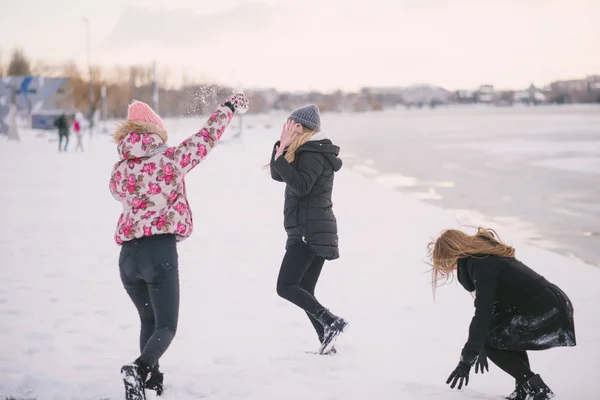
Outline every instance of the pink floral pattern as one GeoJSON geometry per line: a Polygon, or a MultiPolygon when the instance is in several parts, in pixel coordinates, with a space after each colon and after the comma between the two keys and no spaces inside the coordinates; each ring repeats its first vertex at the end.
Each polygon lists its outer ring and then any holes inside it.
{"type": "Polygon", "coordinates": [[[131,134],[127,140],[127,142],[134,144],[138,143],[141,139],[141,135],[137,133],[131,133],[131,134]]]}
{"type": "Polygon", "coordinates": [[[173,164],[169,163],[164,164],[162,160],[161,161],[161,167],[158,172],[158,176],[157,181],[162,182],[163,182],[167,185],[175,184],[174,180],[175,178],[173,164]]]}
{"type": "Polygon", "coordinates": [[[179,242],[190,236],[193,230],[193,218],[186,195],[184,176],[202,161],[216,145],[232,118],[232,112],[227,106],[221,105],[211,116],[200,131],[177,146],[169,147],[166,151],[147,156],[164,142],[157,133],[138,131],[130,132],[119,141],[118,149],[121,159],[114,167],[110,178],[109,187],[114,198],[122,204],[123,211],[119,218],[115,234],[115,240],[118,244],[141,237],[167,233],[175,234],[179,242]]]}
{"type": "Polygon", "coordinates": [[[182,167],[186,167],[191,161],[191,155],[190,153],[186,153],[182,158],[180,162],[180,166],[182,167]]]}
{"type": "Polygon", "coordinates": [[[206,156],[207,154],[207,150],[205,145],[203,144],[199,144],[197,150],[196,155],[202,158],[206,156]]]}
{"type": "Polygon", "coordinates": [[[212,139],[209,133],[206,129],[203,129],[199,132],[198,132],[197,136],[199,136],[203,138],[205,142],[209,142],[212,139]]]}
{"type": "Polygon", "coordinates": [[[156,170],[157,168],[155,162],[145,163],[141,171],[146,174],[150,176],[152,176],[156,170]]]}
{"type": "Polygon", "coordinates": [[[149,183],[149,185],[148,190],[149,194],[154,195],[160,194],[162,191],[162,189],[160,185],[156,183],[149,183]]]}

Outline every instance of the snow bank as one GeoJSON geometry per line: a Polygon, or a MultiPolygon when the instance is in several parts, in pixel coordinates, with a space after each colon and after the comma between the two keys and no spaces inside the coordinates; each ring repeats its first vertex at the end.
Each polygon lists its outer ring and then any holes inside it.
{"type": "MultiPolygon", "coordinates": [[[[321,357],[307,353],[318,348],[317,338],[303,312],[275,295],[275,283],[286,240],[282,224],[283,185],[273,182],[262,166],[267,162],[277,130],[253,129],[237,140],[230,139],[235,131],[226,132],[226,141],[187,177],[187,190],[195,214],[195,234],[180,245],[181,306],[179,330],[171,348],[161,362],[167,384],[163,399],[339,399],[495,399],[512,391],[514,381],[493,365],[485,376],[472,375],[470,386],[461,392],[450,390],[444,382],[458,361],[472,313],[472,298],[456,283],[440,289],[433,303],[424,246],[441,230],[458,224],[442,210],[395,192],[346,168],[336,176],[335,209],[339,220],[341,259],[327,263],[316,293],[321,302],[351,322],[351,329],[339,339],[336,357],[321,357]]],[[[58,154],[55,143],[24,130],[21,143],[0,142],[0,222],[1,283],[0,295],[0,395],[44,399],[121,399],[123,390],[118,369],[137,356],[138,316],[120,283],[117,264],[118,250],[112,238],[120,207],[108,193],[108,177],[117,154],[108,136],[98,136],[85,143],[86,153],[58,154]]],[[[600,313],[600,271],[544,250],[520,244],[497,227],[502,237],[517,246],[517,256],[563,288],[572,298],[576,311],[577,347],[530,354],[532,365],[562,399],[598,399],[596,380],[600,373],[600,313]]],[[[200,120],[167,121],[174,143],[197,130],[200,120]]]]}

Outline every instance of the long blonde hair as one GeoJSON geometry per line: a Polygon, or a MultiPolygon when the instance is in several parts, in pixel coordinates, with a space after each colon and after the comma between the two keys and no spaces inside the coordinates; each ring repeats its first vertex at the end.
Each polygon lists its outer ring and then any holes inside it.
{"type": "Polygon", "coordinates": [[[429,257],[431,261],[432,271],[432,284],[434,295],[436,288],[448,282],[452,278],[457,267],[458,259],[470,256],[481,256],[494,255],[504,257],[515,257],[515,249],[500,240],[496,232],[492,229],[478,227],[477,231],[473,236],[458,230],[452,229],[442,231],[441,235],[435,240],[430,242],[427,247],[429,257]]]}
{"type": "MultiPolygon", "coordinates": [[[[306,127],[302,125],[303,131],[301,134],[296,135],[295,139],[288,145],[285,157],[288,163],[292,163],[295,159],[297,149],[307,142],[315,134],[319,132],[306,127]]],[[[269,163],[264,166],[269,168],[270,163],[269,163]]]]}

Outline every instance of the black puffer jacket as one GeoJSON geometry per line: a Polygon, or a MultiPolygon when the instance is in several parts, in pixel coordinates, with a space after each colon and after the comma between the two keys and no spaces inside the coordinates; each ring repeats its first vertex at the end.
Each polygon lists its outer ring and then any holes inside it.
{"type": "Polygon", "coordinates": [[[476,291],[475,306],[475,314],[470,325],[468,340],[462,351],[462,360],[470,364],[474,362],[482,345],[490,342],[496,347],[511,350],[537,350],[559,346],[572,346],[575,342],[572,305],[566,294],[539,274],[515,258],[510,258],[491,255],[469,257],[458,259],[457,276],[462,286],[469,292],[476,291]],[[539,339],[550,338],[553,334],[557,339],[553,342],[539,339]],[[556,314],[551,318],[541,317],[553,312],[556,314]],[[520,321],[532,321],[523,325],[520,321]]]}
{"type": "Polygon", "coordinates": [[[332,207],[332,197],[334,174],[342,168],[342,161],[339,157],[339,147],[332,144],[328,138],[320,141],[309,141],[297,149],[294,162],[290,165],[283,155],[274,161],[275,149],[279,142],[274,145],[271,160],[271,175],[273,179],[286,183],[284,211],[284,226],[288,235],[286,248],[294,244],[302,241],[306,242],[317,255],[329,260],[339,258],[337,227],[337,223],[332,207]]]}
{"type": "Polygon", "coordinates": [[[69,123],[64,113],[60,117],[55,120],[54,125],[58,128],[59,132],[59,135],[64,136],[68,136],[69,134],[69,123]]]}

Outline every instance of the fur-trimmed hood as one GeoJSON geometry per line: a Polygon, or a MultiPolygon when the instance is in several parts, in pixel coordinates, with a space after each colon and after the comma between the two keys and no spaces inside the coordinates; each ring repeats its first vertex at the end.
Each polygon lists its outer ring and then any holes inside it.
{"type": "Polygon", "coordinates": [[[118,152],[123,159],[129,159],[138,158],[146,156],[161,145],[167,143],[168,135],[166,130],[154,124],[146,122],[126,121],[118,125],[113,136],[116,143],[118,143],[118,152]]]}

